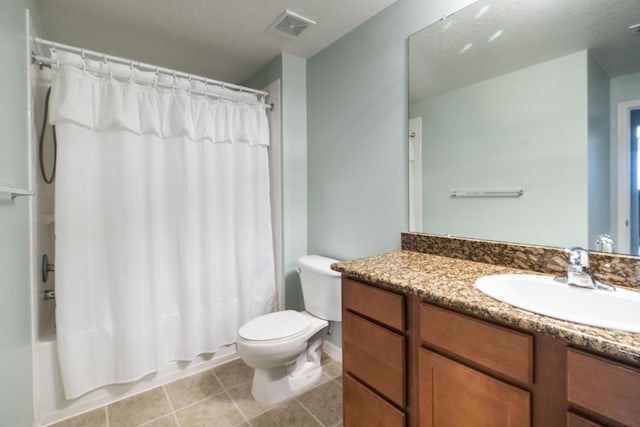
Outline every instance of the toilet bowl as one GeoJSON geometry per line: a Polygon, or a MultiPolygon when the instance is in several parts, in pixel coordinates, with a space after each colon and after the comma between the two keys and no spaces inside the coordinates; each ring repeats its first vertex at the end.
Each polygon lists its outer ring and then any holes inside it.
{"type": "Polygon", "coordinates": [[[238,331],[237,344],[239,355],[247,365],[255,369],[252,387],[252,393],[255,399],[263,403],[274,404],[303,392],[317,383],[322,374],[321,357],[323,340],[327,333],[329,321],[341,321],[341,274],[330,269],[330,265],[338,260],[312,255],[300,258],[298,264],[306,310],[300,312],[288,310],[266,314],[253,319],[243,325],[238,331]]]}

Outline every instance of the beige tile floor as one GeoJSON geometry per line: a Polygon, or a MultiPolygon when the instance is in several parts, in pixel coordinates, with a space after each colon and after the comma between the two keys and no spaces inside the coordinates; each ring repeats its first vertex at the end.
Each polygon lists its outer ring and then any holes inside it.
{"type": "Polygon", "coordinates": [[[239,359],[200,373],[179,380],[53,425],[52,427],[231,427],[278,427],[282,426],[309,427],[327,427],[342,426],[342,368],[341,364],[323,355],[323,376],[319,384],[305,393],[276,405],[266,405],[254,400],[251,394],[252,369],[248,367],[239,359]]]}

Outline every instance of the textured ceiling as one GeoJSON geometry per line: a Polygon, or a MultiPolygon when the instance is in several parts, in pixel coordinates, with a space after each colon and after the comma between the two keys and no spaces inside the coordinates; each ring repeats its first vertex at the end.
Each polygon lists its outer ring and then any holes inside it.
{"type": "Polygon", "coordinates": [[[37,9],[46,38],[59,42],[230,82],[239,83],[247,79],[282,51],[306,58],[311,57],[397,0],[161,0],[36,0],[37,9]],[[295,39],[274,33],[270,28],[286,9],[316,21],[316,25],[310,27],[295,39]]]}
{"type": "Polygon", "coordinates": [[[591,54],[611,78],[640,71],[640,31],[630,31],[627,27],[640,23],[640,0],[481,0],[410,37],[410,97],[412,102],[440,93],[481,81],[575,52],[589,48],[591,54]],[[499,36],[490,42],[491,36],[497,35],[500,30],[499,36]]]}

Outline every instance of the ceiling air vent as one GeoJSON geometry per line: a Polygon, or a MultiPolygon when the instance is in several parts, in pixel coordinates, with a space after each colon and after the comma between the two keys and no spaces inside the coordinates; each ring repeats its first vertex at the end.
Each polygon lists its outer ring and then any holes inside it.
{"type": "Polygon", "coordinates": [[[279,18],[273,26],[273,29],[292,37],[296,37],[311,25],[315,25],[316,22],[288,10],[286,10],[279,18]]]}

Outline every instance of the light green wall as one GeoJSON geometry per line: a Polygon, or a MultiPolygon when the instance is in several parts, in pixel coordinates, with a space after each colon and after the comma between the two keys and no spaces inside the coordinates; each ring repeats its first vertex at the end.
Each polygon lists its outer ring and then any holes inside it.
{"type": "Polygon", "coordinates": [[[429,98],[411,107],[411,117],[422,116],[424,230],[433,233],[566,247],[588,244],[587,210],[588,206],[587,165],[587,51],[576,53],[429,98]],[[509,189],[522,187],[526,194],[520,198],[479,198],[459,199],[450,197],[452,189],[509,189]],[[582,213],[575,216],[574,209],[582,213]]]}
{"type": "Polygon", "coordinates": [[[400,233],[408,229],[408,129],[408,79],[407,36],[471,1],[399,0],[310,59],[307,64],[308,102],[309,252],[341,259],[358,257],[399,249],[400,233]]]}
{"type": "MultiPolygon", "coordinates": [[[[400,233],[408,229],[408,43],[407,36],[473,1],[469,0],[399,0],[307,61],[308,189],[308,252],[340,259],[354,258],[395,250],[400,247],[400,233]]],[[[329,339],[334,344],[341,346],[341,327],[336,323],[329,339]]]]}
{"type": "MultiPolygon", "coordinates": [[[[2,292],[0,299],[0,424],[15,427],[24,427],[33,425],[32,362],[29,262],[29,198],[21,197],[12,201],[0,200],[0,281],[2,292]]],[[[25,25],[25,8],[34,9],[31,0],[13,0],[0,3],[0,55],[3,59],[0,69],[0,164],[0,184],[10,184],[27,189],[29,182],[28,172],[27,107],[26,48],[25,25]]]]}
{"type": "Polygon", "coordinates": [[[306,60],[283,52],[256,74],[245,82],[247,86],[261,89],[276,79],[281,78],[282,120],[282,196],[283,228],[283,272],[285,283],[285,308],[299,310],[304,308],[299,276],[294,270],[297,265],[298,258],[307,254],[307,136],[306,113],[307,104],[306,77],[306,60]]]}
{"type": "Polygon", "coordinates": [[[282,55],[278,55],[254,75],[241,84],[245,86],[260,90],[261,90],[272,82],[282,77],[282,55]]]}

